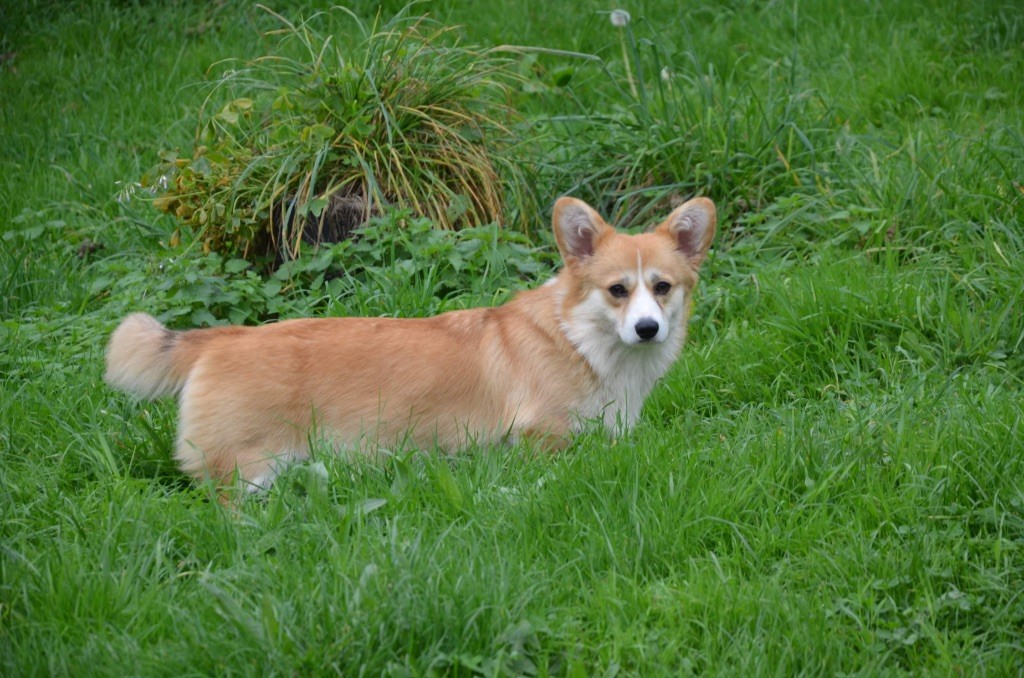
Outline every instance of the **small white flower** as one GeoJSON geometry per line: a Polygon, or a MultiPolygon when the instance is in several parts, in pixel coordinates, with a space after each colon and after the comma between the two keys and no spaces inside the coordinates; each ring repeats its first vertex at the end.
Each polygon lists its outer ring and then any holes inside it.
{"type": "Polygon", "coordinates": [[[664,82],[670,82],[672,77],[672,73],[668,67],[664,67],[660,73],[661,80],[664,82]]]}
{"type": "Polygon", "coordinates": [[[141,188],[141,184],[134,182],[122,182],[118,181],[116,183],[120,188],[115,198],[119,204],[126,204],[133,198],[138,188],[141,188]]]}
{"type": "Polygon", "coordinates": [[[618,27],[625,27],[631,20],[630,14],[626,10],[616,9],[610,13],[610,19],[613,26],[618,27]]]}

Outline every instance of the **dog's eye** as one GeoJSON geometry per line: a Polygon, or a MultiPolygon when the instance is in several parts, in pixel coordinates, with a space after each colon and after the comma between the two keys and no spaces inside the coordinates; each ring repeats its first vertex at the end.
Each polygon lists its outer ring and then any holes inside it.
{"type": "Polygon", "coordinates": [[[624,285],[620,284],[616,284],[609,287],[608,291],[613,297],[618,298],[624,298],[628,296],[628,291],[624,285]]]}
{"type": "Polygon", "coordinates": [[[660,281],[654,285],[654,290],[655,294],[662,295],[666,294],[671,290],[671,286],[668,282],[660,281]]]}

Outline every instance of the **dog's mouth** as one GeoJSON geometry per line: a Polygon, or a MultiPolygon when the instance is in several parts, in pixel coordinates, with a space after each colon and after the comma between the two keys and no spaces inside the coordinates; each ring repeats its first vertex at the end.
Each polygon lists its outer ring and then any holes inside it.
{"type": "Polygon", "coordinates": [[[642,337],[638,335],[633,335],[629,334],[624,336],[622,335],[626,333],[620,333],[619,338],[622,344],[632,347],[647,347],[661,345],[667,337],[658,336],[642,337]]]}

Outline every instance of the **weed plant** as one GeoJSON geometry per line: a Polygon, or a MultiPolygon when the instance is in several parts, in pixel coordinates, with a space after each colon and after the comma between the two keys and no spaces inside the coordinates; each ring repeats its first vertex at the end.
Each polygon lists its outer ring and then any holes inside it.
{"type": "Polygon", "coordinates": [[[601,106],[578,114],[553,117],[551,122],[564,138],[562,145],[578,158],[582,148],[589,170],[576,176],[571,192],[583,192],[627,224],[643,225],[686,196],[703,193],[742,211],[763,207],[779,196],[816,189],[831,152],[827,142],[832,134],[828,120],[833,113],[816,93],[796,90],[790,86],[794,64],[774,64],[763,73],[764,82],[753,85],[734,72],[731,77],[721,74],[693,48],[672,56],[649,24],[645,29],[653,38],[638,39],[630,19],[621,17],[614,28],[620,41],[622,58],[618,69],[595,55],[581,55],[588,64],[598,63],[610,85],[608,98],[601,106]]]}

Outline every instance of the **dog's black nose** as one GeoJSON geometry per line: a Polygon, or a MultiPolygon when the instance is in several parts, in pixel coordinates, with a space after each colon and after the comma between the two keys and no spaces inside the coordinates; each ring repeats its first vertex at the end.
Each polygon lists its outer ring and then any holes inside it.
{"type": "Polygon", "coordinates": [[[655,337],[659,330],[659,326],[658,322],[650,318],[644,318],[637,322],[635,326],[636,333],[642,341],[647,341],[655,337]]]}

